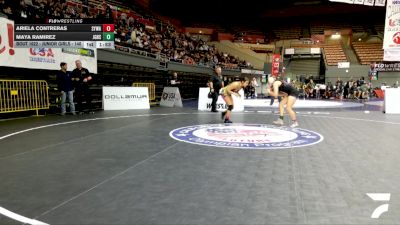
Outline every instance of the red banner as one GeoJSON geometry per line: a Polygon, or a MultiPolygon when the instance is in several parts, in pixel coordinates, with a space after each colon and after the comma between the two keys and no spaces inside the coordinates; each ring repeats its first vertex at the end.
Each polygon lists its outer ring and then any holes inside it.
{"type": "Polygon", "coordinates": [[[279,74],[279,66],[280,58],[280,54],[275,54],[273,55],[272,64],[272,70],[271,72],[272,76],[278,76],[279,74]]]}

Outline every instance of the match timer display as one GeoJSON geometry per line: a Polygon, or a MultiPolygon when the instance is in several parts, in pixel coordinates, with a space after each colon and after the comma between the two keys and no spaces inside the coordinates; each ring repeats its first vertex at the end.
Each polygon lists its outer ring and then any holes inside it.
{"type": "Polygon", "coordinates": [[[65,23],[65,20],[47,20],[47,24],[15,24],[14,29],[14,47],[19,48],[66,48],[64,47],[73,48],[110,48],[114,49],[114,38],[115,24],[86,24],[84,20],[76,20],[72,23],[65,23]]]}

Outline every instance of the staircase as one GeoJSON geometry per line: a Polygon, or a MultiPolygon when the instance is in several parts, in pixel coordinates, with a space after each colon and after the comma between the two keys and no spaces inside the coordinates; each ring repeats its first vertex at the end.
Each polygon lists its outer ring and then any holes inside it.
{"type": "Polygon", "coordinates": [[[230,41],[227,41],[223,40],[225,41],[215,42],[214,42],[209,43],[215,45],[216,49],[217,49],[222,52],[227,53],[233,56],[237,57],[241,60],[245,60],[245,61],[250,63],[255,69],[263,70],[264,64],[267,60],[265,56],[265,54],[258,54],[251,50],[250,49],[242,48],[238,46],[230,41]]]}
{"type": "Polygon", "coordinates": [[[342,44],[342,47],[344,52],[347,57],[347,58],[350,63],[350,64],[355,65],[360,65],[359,61],[356,54],[350,45],[342,44]]]}
{"type": "Polygon", "coordinates": [[[308,24],[306,24],[302,26],[302,37],[305,38],[311,38],[311,36],[310,29],[308,24]]]}

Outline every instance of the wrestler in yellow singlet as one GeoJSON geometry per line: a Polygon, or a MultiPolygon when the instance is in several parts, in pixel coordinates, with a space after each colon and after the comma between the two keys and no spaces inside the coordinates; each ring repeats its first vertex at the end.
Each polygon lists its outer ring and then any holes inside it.
{"type": "Polygon", "coordinates": [[[232,94],[237,96],[240,97],[239,91],[243,88],[247,87],[249,83],[249,79],[246,77],[240,81],[236,81],[231,83],[225,87],[221,89],[220,93],[224,100],[228,106],[227,110],[224,112],[222,112],[222,119],[224,119],[224,123],[232,123],[232,121],[230,121],[230,117],[232,109],[233,109],[234,105],[232,97],[232,94]]]}

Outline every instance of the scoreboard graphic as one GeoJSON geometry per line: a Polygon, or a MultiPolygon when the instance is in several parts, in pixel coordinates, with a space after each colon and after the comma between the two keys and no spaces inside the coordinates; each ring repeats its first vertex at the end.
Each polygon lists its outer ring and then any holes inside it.
{"type": "Polygon", "coordinates": [[[17,48],[88,48],[90,49],[99,48],[97,49],[106,48],[114,49],[114,31],[115,29],[114,24],[100,24],[96,23],[91,20],[75,19],[48,19],[44,24],[15,24],[14,29],[14,47],[17,48]]]}

